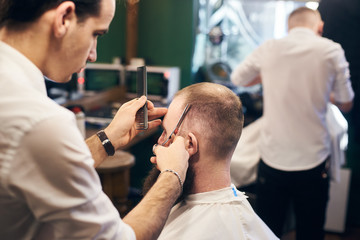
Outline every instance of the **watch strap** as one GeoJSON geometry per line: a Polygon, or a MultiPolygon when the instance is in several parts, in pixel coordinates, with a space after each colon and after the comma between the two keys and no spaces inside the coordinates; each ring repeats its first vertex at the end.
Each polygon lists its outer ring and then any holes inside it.
{"type": "Polygon", "coordinates": [[[115,152],[115,151],[114,147],[111,142],[105,133],[104,130],[99,130],[101,131],[97,132],[97,136],[98,136],[104,148],[108,155],[109,156],[113,156],[115,152]]]}

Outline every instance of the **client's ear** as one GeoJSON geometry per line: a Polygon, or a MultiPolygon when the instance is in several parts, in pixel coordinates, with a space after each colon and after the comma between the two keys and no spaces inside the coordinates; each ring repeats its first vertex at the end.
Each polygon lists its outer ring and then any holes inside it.
{"type": "Polygon", "coordinates": [[[185,142],[185,147],[188,152],[190,156],[190,157],[197,153],[198,151],[198,141],[196,137],[193,133],[190,132],[186,137],[185,142]]]}

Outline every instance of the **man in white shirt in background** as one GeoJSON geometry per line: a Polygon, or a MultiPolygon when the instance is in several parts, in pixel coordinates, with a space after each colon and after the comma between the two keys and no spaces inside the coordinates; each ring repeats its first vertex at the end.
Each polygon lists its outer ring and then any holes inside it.
{"type": "MultiPolygon", "coordinates": [[[[69,81],[72,74],[84,67],[87,61],[96,61],[97,38],[107,32],[115,10],[115,0],[35,0],[31,1],[15,0],[0,0],[0,236],[1,240],[30,239],[157,239],[170,210],[181,191],[179,180],[184,181],[188,163],[189,155],[184,146],[184,139],[180,137],[176,138],[170,147],[156,147],[157,157],[151,159],[163,173],[149,193],[123,220],[112,203],[102,190],[99,178],[94,167],[99,164],[117,149],[127,144],[137,133],[134,114],[147,102],[145,97],[132,100],[122,106],[109,126],[85,142],[77,127],[74,114],[68,110],[58,105],[47,97],[44,76],[61,83],[69,81]]],[[[149,102],[149,120],[164,116],[166,109],[156,108],[149,102]]],[[[161,125],[160,119],[149,122],[149,129],[161,125]]]]}
{"type": "MultiPolygon", "coordinates": [[[[278,239],[256,214],[247,200],[246,196],[231,183],[230,172],[230,162],[235,148],[242,132],[243,122],[242,104],[237,96],[225,86],[213,83],[199,83],[187,87],[179,91],[174,98],[163,121],[163,133],[158,140],[158,144],[167,145],[167,139],[171,139],[176,135],[184,137],[186,148],[190,155],[188,171],[182,195],[178,202],[172,209],[165,226],[158,239],[186,240],[191,239],[201,240],[220,239],[232,240],[249,239],[259,239],[263,240],[278,239]]],[[[151,187],[159,175],[159,171],[155,167],[150,173],[144,184],[144,194],[151,187]]]]}
{"type": "Polygon", "coordinates": [[[288,23],[289,34],[284,38],[265,42],[236,67],[231,76],[232,82],[236,85],[247,86],[262,82],[263,88],[263,95],[264,107],[260,141],[260,151],[261,159],[258,171],[256,211],[259,215],[278,237],[282,236],[285,217],[291,201],[293,203],[296,222],[296,240],[319,240],[324,238],[324,223],[329,191],[328,160],[330,156],[330,138],[326,123],[327,104],[331,102],[338,106],[343,112],[351,109],[354,95],[349,78],[348,64],[345,58],[343,50],[340,45],[328,39],[321,37],[323,25],[319,12],[303,7],[293,11],[289,16],[288,23]]]}

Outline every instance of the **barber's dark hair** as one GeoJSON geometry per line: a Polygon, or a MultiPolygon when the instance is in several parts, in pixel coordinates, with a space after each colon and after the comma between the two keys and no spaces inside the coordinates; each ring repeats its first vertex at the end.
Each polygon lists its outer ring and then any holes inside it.
{"type": "Polygon", "coordinates": [[[18,25],[26,23],[30,23],[36,20],[44,13],[49,10],[58,6],[63,2],[67,1],[71,1],[75,3],[76,9],[76,13],[80,22],[90,16],[95,16],[99,15],[100,11],[100,4],[102,0],[0,0],[0,27],[7,26],[13,26],[18,25]]]}

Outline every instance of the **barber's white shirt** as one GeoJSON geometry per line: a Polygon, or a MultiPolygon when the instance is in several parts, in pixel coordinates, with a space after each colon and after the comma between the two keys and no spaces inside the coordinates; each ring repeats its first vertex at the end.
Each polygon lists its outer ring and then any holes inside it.
{"type": "Polygon", "coordinates": [[[261,126],[260,153],[265,163],[274,168],[286,171],[294,171],[311,169],[323,162],[330,153],[330,137],[327,130],[326,119],[327,104],[330,97],[330,92],[334,93],[335,100],[339,102],[348,102],[352,100],[354,95],[349,78],[348,64],[345,58],[343,50],[340,45],[328,39],[317,36],[311,29],[298,27],[291,30],[288,36],[281,39],[267,41],[246,58],[232,73],[231,80],[237,85],[245,85],[260,73],[262,78],[264,103],[263,121],[261,126]]]}
{"type": "Polygon", "coordinates": [[[191,239],[202,240],[217,240],[221,239],[232,240],[267,240],[278,239],[267,226],[256,214],[253,210],[244,194],[236,189],[233,184],[229,187],[214,191],[189,195],[185,200],[179,203],[172,208],[169,216],[164,228],[157,240],[187,240],[191,239]]]}
{"type": "Polygon", "coordinates": [[[117,211],[108,198],[102,191],[98,176],[93,166],[92,156],[77,127],[74,115],[69,111],[61,107],[47,97],[43,75],[37,67],[19,52],[4,43],[0,42],[0,210],[0,240],[27,239],[135,239],[135,235],[132,229],[121,220],[117,211]]]}

